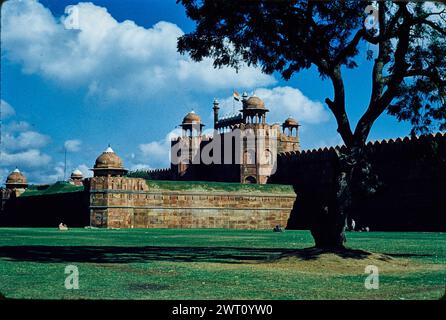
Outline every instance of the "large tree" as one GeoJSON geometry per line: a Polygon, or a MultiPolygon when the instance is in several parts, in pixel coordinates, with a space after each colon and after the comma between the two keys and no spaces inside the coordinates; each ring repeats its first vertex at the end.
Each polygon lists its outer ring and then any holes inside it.
{"type": "Polygon", "coordinates": [[[446,130],[446,7],[439,3],[392,1],[307,1],[289,0],[277,1],[203,0],[178,0],[184,5],[188,17],[197,23],[195,30],[178,38],[178,50],[182,53],[189,53],[194,60],[199,61],[206,57],[212,57],[215,67],[229,66],[237,68],[244,64],[258,66],[266,73],[280,73],[284,79],[289,80],[296,72],[316,66],[321,78],[332,82],[333,96],[324,100],[336,119],[338,132],[344,141],[347,151],[339,155],[336,205],[322,209],[326,218],[311,231],[318,247],[342,247],[345,240],[344,231],[347,217],[355,199],[365,194],[374,192],[376,185],[365,151],[365,144],[371,129],[378,117],[385,112],[412,123],[414,133],[435,129],[446,130]],[[361,54],[374,61],[371,77],[372,81],[369,100],[362,105],[348,106],[352,108],[364,108],[364,112],[354,129],[351,125],[346,110],[345,89],[343,73],[356,67],[361,54]],[[361,50],[368,42],[370,50],[361,50]]]}

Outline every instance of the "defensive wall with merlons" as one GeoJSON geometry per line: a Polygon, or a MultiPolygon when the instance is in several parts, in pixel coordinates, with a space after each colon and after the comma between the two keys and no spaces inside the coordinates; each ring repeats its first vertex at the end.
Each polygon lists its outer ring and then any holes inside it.
{"type": "MultiPolygon", "coordinates": [[[[369,142],[366,147],[366,153],[373,169],[381,184],[374,196],[363,199],[355,209],[353,218],[358,226],[367,226],[372,230],[437,231],[446,231],[446,134],[438,133],[410,138],[387,139],[379,141],[369,142]]],[[[337,162],[337,155],[333,147],[307,151],[279,153],[276,173],[269,178],[269,183],[291,184],[298,196],[288,222],[288,229],[308,229],[315,223],[321,208],[331,204],[336,192],[337,162]]],[[[339,151],[345,151],[345,146],[341,146],[339,151]]]]}

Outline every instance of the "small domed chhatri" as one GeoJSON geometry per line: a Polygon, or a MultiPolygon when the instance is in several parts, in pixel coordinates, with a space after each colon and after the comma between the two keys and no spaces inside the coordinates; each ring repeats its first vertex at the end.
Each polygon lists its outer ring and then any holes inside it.
{"type": "Polygon", "coordinates": [[[83,175],[82,173],[78,168],[71,173],[71,176],[70,183],[76,185],[82,185],[83,175]]]}
{"type": "Polygon", "coordinates": [[[256,96],[252,96],[246,100],[246,109],[265,109],[265,105],[263,100],[256,96]]]}
{"type": "Polygon", "coordinates": [[[187,114],[183,119],[182,123],[180,126],[183,130],[183,136],[188,136],[186,135],[195,136],[201,136],[201,132],[203,127],[205,125],[201,123],[201,119],[199,115],[197,114],[192,110],[192,111],[187,114]]]}
{"type": "Polygon", "coordinates": [[[14,171],[9,174],[6,180],[5,186],[9,189],[21,188],[25,188],[29,185],[28,184],[26,177],[20,172],[18,168],[17,167],[14,171]]]}
{"type": "Polygon", "coordinates": [[[81,171],[77,169],[75,170],[71,173],[71,178],[74,179],[82,179],[83,177],[83,175],[81,171]]]}
{"type": "Polygon", "coordinates": [[[283,122],[282,127],[283,133],[288,135],[289,136],[293,136],[293,133],[297,138],[298,134],[298,129],[300,125],[298,123],[295,119],[290,116],[283,122]]]}
{"type": "Polygon", "coordinates": [[[121,176],[127,173],[128,170],[124,169],[123,163],[121,159],[113,150],[109,145],[108,148],[96,159],[95,164],[93,170],[95,176],[121,176]]]}
{"type": "Polygon", "coordinates": [[[293,118],[291,116],[289,117],[284,121],[283,126],[284,127],[295,127],[299,126],[298,122],[293,118]]]}
{"type": "Polygon", "coordinates": [[[113,150],[110,146],[96,159],[94,167],[96,169],[106,169],[115,168],[122,169],[123,167],[122,161],[119,156],[115,154],[113,150]]]}
{"type": "Polygon", "coordinates": [[[242,99],[243,107],[241,111],[244,123],[249,124],[255,124],[253,125],[261,124],[266,125],[266,114],[269,110],[265,108],[265,104],[263,100],[258,97],[254,95],[250,97],[242,99]]]}
{"type": "Polygon", "coordinates": [[[201,123],[201,119],[200,116],[193,111],[190,111],[183,119],[182,124],[199,124],[201,123]]]}

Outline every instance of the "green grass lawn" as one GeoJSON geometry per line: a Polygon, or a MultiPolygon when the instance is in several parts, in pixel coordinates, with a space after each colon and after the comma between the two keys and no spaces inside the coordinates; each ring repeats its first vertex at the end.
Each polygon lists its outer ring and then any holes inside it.
{"type": "Polygon", "coordinates": [[[287,231],[280,233],[265,231],[198,229],[179,230],[168,229],[102,230],[72,229],[65,232],[52,229],[24,229],[0,228],[0,293],[9,298],[58,299],[438,299],[444,294],[446,279],[446,233],[392,233],[388,232],[348,233],[349,247],[374,253],[359,252],[346,256],[335,254],[322,254],[309,250],[301,250],[314,245],[310,233],[306,231],[287,231]],[[379,267],[379,290],[367,290],[363,284],[367,276],[363,271],[369,263],[379,267]],[[64,272],[67,265],[76,265],[79,271],[79,290],[67,290],[64,286],[66,276],[64,272]]]}

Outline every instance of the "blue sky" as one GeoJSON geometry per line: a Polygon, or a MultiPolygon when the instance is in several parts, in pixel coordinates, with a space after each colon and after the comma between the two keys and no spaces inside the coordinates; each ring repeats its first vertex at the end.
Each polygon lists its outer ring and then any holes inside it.
{"type": "MultiPolygon", "coordinates": [[[[271,111],[267,119],[271,122],[280,122],[291,115],[302,124],[300,136],[303,149],[340,144],[335,122],[323,101],[332,95],[331,83],[320,79],[316,70],[312,69],[297,74],[289,81],[283,81],[278,74],[264,75],[258,69],[244,68],[238,75],[232,69],[214,70],[210,61],[195,63],[187,56],[181,56],[175,51],[176,37],[193,29],[194,25],[185,15],[182,6],[172,1],[95,1],[80,4],[76,1],[10,1],[2,6],[2,50],[1,61],[2,137],[0,169],[1,182],[17,165],[33,183],[53,182],[63,178],[64,144],[68,150],[68,172],[78,168],[86,174],[96,158],[110,143],[129,169],[168,167],[168,134],[179,124],[186,113],[193,109],[209,127],[212,122],[211,112],[213,98],[219,98],[225,112],[232,112],[232,91],[255,93],[264,100],[271,111]]],[[[355,125],[369,99],[371,62],[365,60],[365,46],[358,60],[359,69],[345,71],[348,112],[355,125]]],[[[398,122],[385,114],[377,121],[370,134],[371,140],[404,136],[410,132],[410,124],[398,122]]]]}

